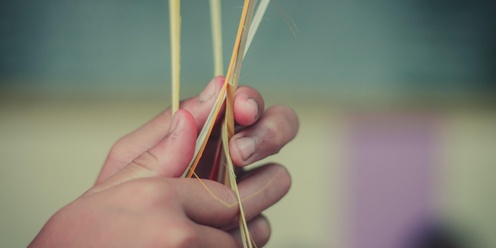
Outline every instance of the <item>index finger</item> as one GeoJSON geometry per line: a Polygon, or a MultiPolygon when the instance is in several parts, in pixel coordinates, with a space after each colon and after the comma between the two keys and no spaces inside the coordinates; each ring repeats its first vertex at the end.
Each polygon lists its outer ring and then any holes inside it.
{"type": "MultiPolygon", "coordinates": [[[[214,181],[194,178],[186,179],[170,179],[178,182],[172,183],[179,195],[187,216],[197,223],[222,228],[226,230],[234,227],[237,222],[239,211],[239,207],[236,196],[232,190],[221,184],[214,181]]],[[[264,210],[271,206],[281,199],[288,191],[290,187],[291,181],[290,177],[286,169],[278,165],[272,164],[257,169],[238,184],[239,191],[243,206],[245,216],[248,221],[258,215],[264,210]]]]}

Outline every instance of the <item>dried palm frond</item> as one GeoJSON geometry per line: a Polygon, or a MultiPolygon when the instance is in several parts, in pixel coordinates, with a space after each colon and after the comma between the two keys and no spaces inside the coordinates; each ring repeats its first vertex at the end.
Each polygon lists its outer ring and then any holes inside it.
{"type": "MultiPolygon", "coordinates": [[[[212,177],[230,187],[235,193],[237,198],[240,211],[239,218],[239,227],[243,243],[243,247],[253,247],[254,243],[250,235],[237,186],[235,168],[231,159],[228,142],[235,133],[235,125],[233,108],[234,100],[234,92],[238,86],[238,82],[243,60],[267,7],[269,0],[261,0],[254,16],[254,12],[255,0],[245,0],[242,12],[235,42],[224,84],[218,96],[202,130],[198,136],[194,156],[183,176],[189,178],[196,174],[195,170],[202,155],[206,145],[223,105],[227,105],[222,123],[221,138],[218,151],[219,155],[215,160],[219,164],[215,166],[216,170],[212,173],[212,177]]],[[[170,0],[171,22],[171,33],[173,97],[173,106],[179,106],[179,81],[180,61],[179,57],[180,27],[179,0],[170,0]]],[[[210,0],[212,25],[214,60],[214,75],[221,75],[223,71],[222,52],[221,13],[221,7],[220,0],[210,0]]]]}

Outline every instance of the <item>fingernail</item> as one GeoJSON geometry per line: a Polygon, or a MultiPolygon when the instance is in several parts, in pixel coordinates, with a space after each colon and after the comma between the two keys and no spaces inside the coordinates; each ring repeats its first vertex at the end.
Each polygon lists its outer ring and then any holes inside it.
{"type": "Polygon", "coordinates": [[[250,137],[241,137],[236,140],[236,145],[238,148],[241,154],[243,160],[247,160],[254,154],[256,147],[256,145],[254,139],[250,137]]]}
{"type": "Polygon", "coordinates": [[[247,103],[249,104],[250,108],[254,109],[256,112],[255,118],[258,119],[259,113],[259,108],[257,103],[254,99],[250,98],[247,98],[247,103]]]}
{"type": "Polygon", "coordinates": [[[216,81],[217,79],[218,78],[214,78],[204,90],[200,95],[199,101],[201,102],[205,102],[209,100],[216,94],[217,83],[213,81],[216,81]]]}

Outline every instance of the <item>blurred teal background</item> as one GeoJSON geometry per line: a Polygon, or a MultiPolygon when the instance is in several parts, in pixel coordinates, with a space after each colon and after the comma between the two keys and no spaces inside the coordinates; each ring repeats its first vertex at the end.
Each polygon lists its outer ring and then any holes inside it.
{"type": "MultiPolygon", "coordinates": [[[[352,187],[357,179],[349,168],[358,168],[347,155],[355,153],[353,139],[360,130],[354,126],[375,125],[368,132],[390,135],[386,130],[409,130],[418,126],[426,127],[434,155],[421,168],[427,168],[428,178],[417,175],[419,180],[407,185],[392,181],[392,188],[415,187],[429,180],[429,204],[433,222],[447,224],[450,234],[444,235],[470,247],[495,247],[496,200],[492,191],[496,188],[496,113],[495,109],[496,77],[496,4],[492,1],[444,0],[312,1],[278,0],[271,3],[243,65],[240,82],[260,89],[269,105],[282,103],[294,107],[301,118],[301,131],[295,141],[271,159],[286,164],[293,176],[293,187],[288,196],[268,212],[274,231],[268,247],[362,247],[352,240],[359,239],[353,226],[353,198],[363,196],[352,187]]],[[[15,1],[0,1],[0,247],[25,247],[52,214],[90,187],[113,142],[149,119],[169,105],[170,83],[168,1],[73,0],[15,1]]],[[[196,94],[208,83],[213,73],[208,1],[182,1],[182,98],[196,94]]],[[[223,1],[224,63],[228,64],[242,5],[239,1],[223,1]]],[[[399,172],[417,168],[413,161],[410,165],[397,164],[399,172]]],[[[395,177],[385,172],[384,178],[395,177]]]]}
{"type": "MultiPolygon", "coordinates": [[[[243,80],[257,86],[262,79],[271,82],[270,87],[282,85],[320,91],[324,88],[331,91],[342,89],[352,90],[437,91],[460,91],[473,93],[493,89],[496,75],[494,68],[496,53],[494,45],[496,40],[494,5],[491,1],[446,1],[442,0],[428,1],[305,1],[286,0],[273,2],[244,65],[243,80]],[[292,33],[287,17],[292,19],[297,29],[296,34],[292,33]]],[[[14,80],[58,87],[106,87],[139,85],[146,89],[161,88],[168,79],[169,71],[168,22],[167,1],[67,1],[53,0],[41,1],[1,1],[1,27],[2,32],[0,72],[4,83],[14,80]]],[[[211,49],[208,1],[185,2],[182,7],[183,24],[182,55],[184,82],[203,83],[211,73],[211,49]]],[[[242,1],[224,1],[224,28],[225,62],[229,59],[242,1]]]]}

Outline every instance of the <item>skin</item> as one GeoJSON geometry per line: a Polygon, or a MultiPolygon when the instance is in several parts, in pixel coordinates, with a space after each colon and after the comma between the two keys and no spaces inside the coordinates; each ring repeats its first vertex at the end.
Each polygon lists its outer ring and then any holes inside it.
{"type": "MultiPolygon", "coordinates": [[[[237,225],[238,204],[233,191],[216,181],[180,178],[193,155],[197,134],[201,129],[224,81],[224,77],[215,77],[200,95],[182,102],[180,110],[172,117],[169,109],[115,143],[108,156],[94,186],[78,198],[55,213],[48,221],[28,247],[240,247],[240,237],[237,225]]],[[[296,136],[299,120],[293,110],[282,106],[275,106],[264,111],[264,100],[254,88],[240,87],[235,93],[234,112],[239,131],[230,141],[231,157],[237,166],[244,167],[276,153],[296,136]]],[[[263,211],[277,202],[289,191],[291,180],[287,170],[279,164],[269,163],[245,172],[238,185],[250,232],[257,246],[263,246],[269,239],[271,230],[268,220],[262,215],[263,211]]],[[[208,145],[198,167],[209,166],[213,155],[208,145]]]]}

